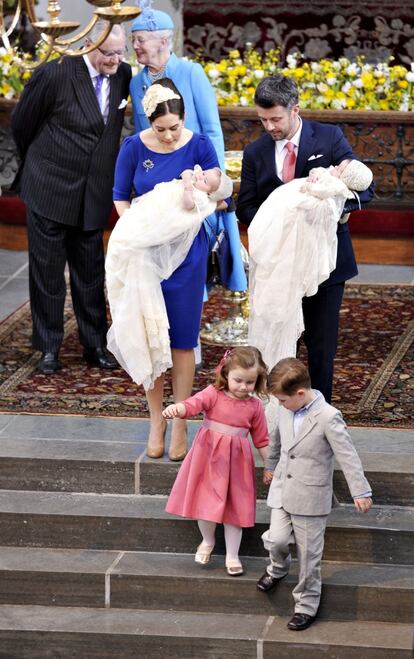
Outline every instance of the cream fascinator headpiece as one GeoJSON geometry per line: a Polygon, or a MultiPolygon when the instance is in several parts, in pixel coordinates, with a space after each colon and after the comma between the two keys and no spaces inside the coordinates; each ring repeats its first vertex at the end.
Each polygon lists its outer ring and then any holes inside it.
{"type": "Polygon", "coordinates": [[[142,100],[142,105],[145,113],[147,117],[150,117],[154,112],[156,108],[159,103],[174,99],[181,99],[172,89],[163,86],[159,84],[152,84],[148,89],[145,94],[142,100]]]}

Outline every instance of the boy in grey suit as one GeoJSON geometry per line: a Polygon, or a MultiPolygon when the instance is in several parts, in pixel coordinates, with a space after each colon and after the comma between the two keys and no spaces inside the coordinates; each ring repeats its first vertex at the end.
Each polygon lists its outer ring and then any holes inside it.
{"type": "Polygon", "coordinates": [[[306,629],[315,619],[321,595],[321,577],[320,570],[327,517],[332,507],[334,458],[338,461],[343,471],[357,510],[366,513],[372,505],[371,488],[364,475],[362,465],[340,412],[325,401],[321,393],[311,388],[309,372],[301,362],[293,357],[280,360],[269,374],[268,389],[280,402],[278,427],[270,442],[268,458],[264,475],[264,482],[270,485],[267,503],[272,510],[270,528],[262,536],[265,548],[269,551],[270,562],[266,571],[257,584],[257,588],[263,591],[269,591],[288,574],[291,558],[288,544],[296,543],[299,566],[299,580],[293,591],[295,612],[287,627],[295,631],[306,629]]]}

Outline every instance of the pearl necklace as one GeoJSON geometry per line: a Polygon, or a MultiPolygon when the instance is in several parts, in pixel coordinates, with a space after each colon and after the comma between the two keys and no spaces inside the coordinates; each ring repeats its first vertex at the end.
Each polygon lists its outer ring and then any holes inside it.
{"type": "Polygon", "coordinates": [[[148,75],[151,82],[151,84],[152,84],[165,76],[165,65],[159,72],[153,73],[148,69],[148,75]]]}

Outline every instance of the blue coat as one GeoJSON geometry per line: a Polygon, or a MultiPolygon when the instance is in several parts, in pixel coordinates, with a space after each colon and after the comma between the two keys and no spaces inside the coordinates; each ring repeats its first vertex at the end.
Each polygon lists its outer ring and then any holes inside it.
{"type": "MultiPolygon", "coordinates": [[[[249,225],[258,209],[273,190],[283,184],[276,174],[275,143],[270,135],[266,134],[244,148],[240,191],[237,201],[237,216],[243,224],[249,225]]],[[[355,159],[352,149],[340,129],[334,125],[303,120],[302,128],[295,171],[295,178],[307,177],[311,169],[317,166],[326,168],[337,164],[346,159],[355,159]],[[315,159],[310,156],[322,156],[315,159]]],[[[321,286],[326,286],[346,281],[358,273],[348,225],[339,223],[337,232],[338,238],[338,251],[336,268],[321,286]]],[[[361,203],[368,203],[374,195],[372,184],[365,192],[360,193],[361,203]]],[[[355,200],[346,203],[344,213],[354,210],[359,206],[355,200]]]]}
{"type": "MultiPolygon", "coordinates": [[[[192,131],[206,135],[211,139],[217,154],[221,169],[225,171],[224,158],[224,142],[215,95],[210,83],[201,65],[178,57],[172,52],[166,66],[165,76],[171,79],[183,96],[185,109],[185,126],[192,131]]],[[[240,291],[247,289],[247,282],[241,255],[240,239],[236,216],[233,212],[219,214],[229,234],[232,259],[232,270],[228,286],[229,290],[240,291]]],[[[149,123],[142,107],[142,99],[151,82],[148,75],[148,68],[144,67],[131,81],[130,88],[135,128],[137,132],[149,127],[149,123]]],[[[215,224],[214,215],[211,221],[215,224]]]]}

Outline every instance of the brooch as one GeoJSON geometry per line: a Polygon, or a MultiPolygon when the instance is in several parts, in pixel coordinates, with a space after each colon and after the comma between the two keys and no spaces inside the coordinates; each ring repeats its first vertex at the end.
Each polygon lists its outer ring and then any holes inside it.
{"type": "Polygon", "coordinates": [[[154,163],[149,159],[147,159],[142,162],[143,166],[146,170],[147,174],[148,172],[148,171],[154,167],[154,163]]]}

